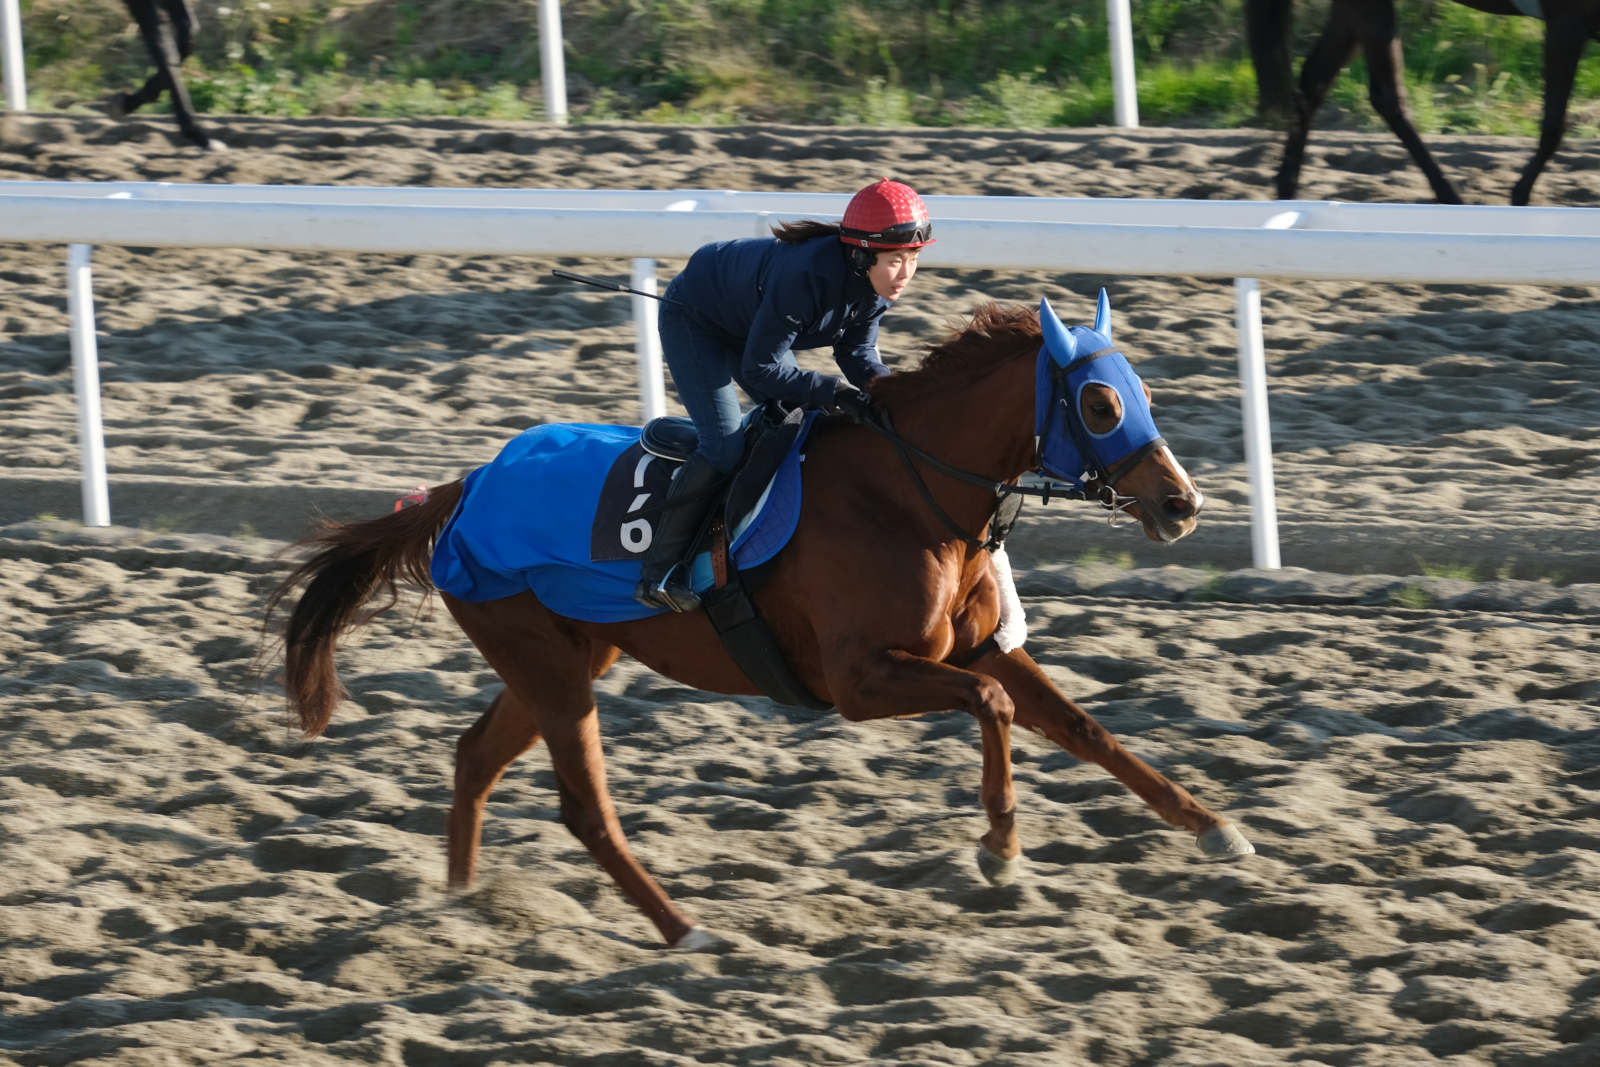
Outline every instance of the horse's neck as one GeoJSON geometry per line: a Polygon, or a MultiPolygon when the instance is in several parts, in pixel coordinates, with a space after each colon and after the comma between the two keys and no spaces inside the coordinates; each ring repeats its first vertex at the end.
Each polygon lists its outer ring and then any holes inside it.
{"type": "MultiPolygon", "coordinates": [[[[1032,467],[1034,454],[1034,416],[1033,359],[1016,357],[997,363],[991,372],[957,388],[929,388],[894,405],[891,414],[896,429],[903,438],[945,463],[996,482],[1006,482],[1032,467]]],[[[937,500],[955,517],[980,527],[993,509],[994,497],[988,490],[935,475],[926,479],[937,500]]]]}

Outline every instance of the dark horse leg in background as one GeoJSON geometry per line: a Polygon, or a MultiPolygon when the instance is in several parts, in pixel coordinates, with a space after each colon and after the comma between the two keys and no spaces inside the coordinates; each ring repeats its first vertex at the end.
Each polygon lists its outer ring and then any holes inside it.
{"type": "Polygon", "coordinates": [[[1294,113],[1291,117],[1283,160],[1277,175],[1277,198],[1294,199],[1312,122],[1339,71],[1348,63],[1358,46],[1363,49],[1368,68],[1370,102],[1410,152],[1441,203],[1461,204],[1459,195],[1432,158],[1410,120],[1402,83],[1403,62],[1392,0],[1332,0],[1327,25],[1303,65],[1294,113]]]}
{"type": "MultiPolygon", "coordinates": [[[[1595,0],[1546,0],[1544,7],[1546,19],[1543,68],[1544,96],[1540,136],[1536,151],[1513,189],[1511,202],[1518,207],[1529,203],[1534,182],[1560,145],[1566,128],[1566,113],[1575,79],[1577,66],[1589,36],[1600,38],[1600,3],[1595,0]]],[[[1469,6],[1490,10],[1487,6],[1474,3],[1469,6]]]]}
{"type": "Polygon", "coordinates": [[[107,109],[112,118],[121,118],[158,99],[163,91],[170,91],[176,119],[183,134],[193,143],[203,149],[224,148],[196,120],[191,102],[179,70],[182,61],[192,53],[197,21],[188,0],[126,0],[127,7],[138,25],[141,35],[157,69],[140,89],[133,93],[119,92],[113,95],[107,109]]]}
{"type": "Polygon", "coordinates": [[[1284,127],[1293,115],[1295,90],[1292,65],[1292,0],[1246,0],[1247,37],[1258,89],[1258,118],[1264,125],[1276,128],[1284,127]]]}
{"type": "MultiPolygon", "coordinates": [[[[1411,122],[1406,106],[1402,80],[1403,64],[1393,0],[1332,0],[1327,26],[1305,62],[1277,181],[1278,198],[1294,199],[1312,121],[1335,77],[1360,46],[1368,64],[1370,98],[1374,107],[1407,148],[1441,203],[1461,204],[1459,195],[1434,161],[1411,122]]],[[[1544,102],[1539,147],[1512,191],[1511,204],[1527,205],[1535,181],[1560,144],[1565,128],[1566,111],[1583,47],[1590,36],[1600,37],[1600,0],[1544,0],[1544,102]]],[[[1512,0],[1461,0],[1465,5],[1491,14],[1522,15],[1512,0]]],[[[1253,56],[1257,35],[1266,33],[1256,25],[1259,10],[1289,0],[1249,0],[1253,56]]]]}

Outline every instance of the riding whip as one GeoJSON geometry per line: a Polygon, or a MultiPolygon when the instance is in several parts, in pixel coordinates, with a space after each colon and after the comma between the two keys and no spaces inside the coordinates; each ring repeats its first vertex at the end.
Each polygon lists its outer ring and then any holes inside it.
{"type": "Polygon", "coordinates": [[[574,281],[596,287],[618,292],[647,297],[685,307],[690,306],[681,301],[658,294],[647,292],[617,283],[575,273],[560,269],[552,269],[552,275],[561,279],[574,281]]]}

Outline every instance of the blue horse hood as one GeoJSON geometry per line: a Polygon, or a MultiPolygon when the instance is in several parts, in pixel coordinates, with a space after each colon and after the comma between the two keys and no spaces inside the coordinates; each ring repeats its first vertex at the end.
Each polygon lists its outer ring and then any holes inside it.
{"type": "Polygon", "coordinates": [[[1104,289],[1100,291],[1094,328],[1064,325],[1044,297],[1040,301],[1039,316],[1043,341],[1036,367],[1036,425],[1041,463],[1049,474],[1081,485],[1082,474],[1106,470],[1160,438],[1139,376],[1112,342],[1109,300],[1104,289]],[[1122,417],[1116,426],[1103,434],[1094,434],[1082,423],[1080,398],[1084,388],[1095,382],[1112,388],[1121,399],[1122,417]]]}

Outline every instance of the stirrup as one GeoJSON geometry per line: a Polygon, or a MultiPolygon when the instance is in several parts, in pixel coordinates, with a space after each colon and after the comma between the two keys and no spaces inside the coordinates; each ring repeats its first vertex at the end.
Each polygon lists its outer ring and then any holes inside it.
{"type": "Polygon", "coordinates": [[[700,597],[686,584],[670,587],[669,582],[673,575],[674,568],[656,585],[652,587],[641,581],[635,591],[635,598],[643,602],[681,614],[698,610],[701,606],[700,597]]]}

